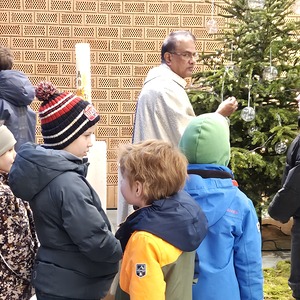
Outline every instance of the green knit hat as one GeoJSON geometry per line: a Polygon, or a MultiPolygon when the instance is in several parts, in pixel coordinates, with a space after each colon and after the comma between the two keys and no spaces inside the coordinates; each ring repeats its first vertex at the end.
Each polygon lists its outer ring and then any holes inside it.
{"type": "Polygon", "coordinates": [[[226,118],[218,113],[207,113],[194,118],[187,126],[179,143],[179,147],[187,158],[190,164],[216,164],[224,166],[228,166],[230,158],[230,139],[229,126],[226,118]]]}

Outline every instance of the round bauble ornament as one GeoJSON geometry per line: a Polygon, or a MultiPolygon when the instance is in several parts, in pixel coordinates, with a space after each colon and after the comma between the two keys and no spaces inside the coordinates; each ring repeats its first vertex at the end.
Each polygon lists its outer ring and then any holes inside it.
{"type": "Polygon", "coordinates": [[[217,21],[213,19],[211,19],[207,21],[206,26],[207,32],[210,34],[214,34],[218,32],[218,28],[217,21]]]}
{"type": "Polygon", "coordinates": [[[241,117],[244,121],[249,122],[253,121],[255,118],[255,112],[254,108],[253,108],[249,106],[248,106],[244,108],[243,108],[241,112],[241,117]]]}
{"type": "Polygon", "coordinates": [[[263,72],[263,76],[264,80],[271,81],[272,81],[277,78],[278,73],[277,69],[273,66],[269,66],[265,68],[263,72]]]}
{"type": "Polygon", "coordinates": [[[248,0],[248,8],[251,9],[256,10],[263,9],[265,4],[265,0],[248,0]]]}
{"type": "Polygon", "coordinates": [[[286,152],[287,148],[288,148],[286,143],[284,142],[279,142],[275,144],[275,152],[278,154],[284,154],[286,152]]]}

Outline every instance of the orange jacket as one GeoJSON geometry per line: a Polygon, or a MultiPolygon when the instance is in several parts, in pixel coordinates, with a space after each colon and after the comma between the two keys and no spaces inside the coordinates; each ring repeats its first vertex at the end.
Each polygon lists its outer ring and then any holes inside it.
{"type": "Polygon", "coordinates": [[[117,296],[115,300],[129,299],[127,295],[130,295],[130,300],[187,300],[192,299],[192,286],[194,271],[195,252],[184,252],[173,246],[162,239],[150,233],[143,231],[135,231],[132,235],[126,247],[121,267],[120,278],[121,295],[117,296]]]}

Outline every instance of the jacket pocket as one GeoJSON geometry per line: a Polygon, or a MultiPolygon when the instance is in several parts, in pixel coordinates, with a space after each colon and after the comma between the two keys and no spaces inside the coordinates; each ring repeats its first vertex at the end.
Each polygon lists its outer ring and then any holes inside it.
{"type": "Polygon", "coordinates": [[[34,270],[32,274],[32,283],[35,288],[45,293],[64,297],[80,299],[96,299],[98,300],[104,297],[107,293],[114,278],[114,274],[103,277],[88,278],[81,273],[69,269],[65,269],[53,264],[39,261],[37,261],[34,267],[34,270]]]}

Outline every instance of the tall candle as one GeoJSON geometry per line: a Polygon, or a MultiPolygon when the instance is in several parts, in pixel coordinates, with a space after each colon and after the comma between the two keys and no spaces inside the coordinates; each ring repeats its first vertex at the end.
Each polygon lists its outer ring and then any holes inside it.
{"type": "Polygon", "coordinates": [[[75,45],[76,63],[76,94],[81,97],[85,100],[92,102],[91,95],[91,77],[90,54],[90,45],[87,43],[78,43],[75,45]]]}

